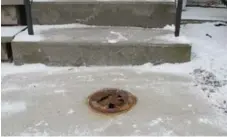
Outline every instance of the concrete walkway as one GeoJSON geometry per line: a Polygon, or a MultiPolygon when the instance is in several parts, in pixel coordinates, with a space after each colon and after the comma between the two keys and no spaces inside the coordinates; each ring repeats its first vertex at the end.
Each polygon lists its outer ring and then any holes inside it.
{"type": "Polygon", "coordinates": [[[190,78],[186,77],[167,74],[146,72],[140,73],[133,70],[118,67],[110,69],[69,69],[58,71],[34,72],[9,75],[2,78],[2,135],[93,135],[205,135],[227,135],[226,127],[227,123],[227,119],[222,119],[222,115],[216,114],[215,110],[207,103],[208,101],[199,94],[200,91],[192,86],[192,82],[190,78]],[[131,92],[138,97],[138,103],[128,112],[114,116],[98,114],[89,109],[86,103],[87,96],[97,90],[106,87],[115,87],[122,88],[131,92]]]}
{"type": "Polygon", "coordinates": [[[187,10],[182,12],[182,19],[185,23],[186,21],[189,22],[194,22],[196,21],[201,22],[214,22],[216,21],[227,22],[227,10],[224,6],[224,8],[210,8],[194,7],[188,7],[185,9],[187,10]]]}

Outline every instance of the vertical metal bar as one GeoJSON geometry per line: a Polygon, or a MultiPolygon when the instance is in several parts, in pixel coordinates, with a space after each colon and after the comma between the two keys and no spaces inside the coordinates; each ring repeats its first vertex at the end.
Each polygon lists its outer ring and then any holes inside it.
{"type": "Polygon", "coordinates": [[[26,15],[26,19],[28,30],[28,34],[30,35],[34,35],[33,27],[32,18],[31,11],[31,7],[30,0],[24,0],[25,8],[26,15]]]}
{"type": "Polygon", "coordinates": [[[175,28],[175,35],[177,38],[180,34],[180,26],[181,22],[182,8],[183,3],[182,0],[178,0],[177,5],[176,13],[175,28]]]}

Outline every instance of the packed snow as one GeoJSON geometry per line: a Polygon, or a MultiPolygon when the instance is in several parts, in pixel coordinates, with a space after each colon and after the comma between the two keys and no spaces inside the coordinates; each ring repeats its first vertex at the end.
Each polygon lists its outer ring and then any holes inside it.
{"type": "Polygon", "coordinates": [[[9,26],[11,27],[6,26],[2,26],[1,29],[1,36],[4,37],[13,37],[27,27],[23,26],[9,26]]]}
{"type": "MultiPolygon", "coordinates": [[[[186,37],[182,36],[176,37],[173,35],[175,26],[171,25],[167,25],[162,28],[154,28],[150,30],[139,27],[119,27],[110,26],[112,27],[106,26],[92,26],[83,24],[73,23],[75,24],[51,25],[35,25],[33,26],[35,35],[28,35],[27,30],[24,31],[18,34],[13,40],[15,42],[25,41],[36,42],[52,41],[56,42],[71,41],[71,40],[76,42],[89,41],[95,41],[103,43],[109,43],[113,44],[123,42],[121,43],[127,42],[142,41],[146,42],[150,42],[160,44],[176,43],[189,44],[190,42],[186,37]],[[92,33],[96,33],[98,34],[96,35],[89,35],[92,33]]],[[[41,48],[37,51],[41,52],[41,48]]]]}
{"type": "Polygon", "coordinates": [[[71,24],[55,25],[33,25],[34,33],[35,34],[37,35],[28,35],[28,34],[27,30],[26,30],[22,32],[14,38],[14,41],[40,41],[46,38],[42,35],[42,33],[51,29],[55,29],[56,28],[60,29],[65,28],[83,28],[96,27],[94,26],[90,26],[82,24],[76,23],[75,24],[71,24]]]}
{"type": "Polygon", "coordinates": [[[21,102],[1,102],[1,111],[2,117],[4,117],[12,115],[16,113],[18,113],[22,111],[25,111],[26,110],[26,106],[25,102],[19,101],[21,102]]]}
{"type": "Polygon", "coordinates": [[[111,38],[107,37],[108,44],[109,43],[116,43],[120,41],[121,40],[127,41],[128,39],[121,34],[121,33],[113,31],[110,31],[111,36],[115,38],[111,38]]]}
{"type": "Polygon", "coordinates": [[[227,15],[226,17],[227,12],[226,8],[210,8],[194,7],[186,7],[186,9],[183,13],[182,11],[182,19],[187,20],[199,20],[203,21],[201,20],[214,21],[227,21],[227,15]]]}

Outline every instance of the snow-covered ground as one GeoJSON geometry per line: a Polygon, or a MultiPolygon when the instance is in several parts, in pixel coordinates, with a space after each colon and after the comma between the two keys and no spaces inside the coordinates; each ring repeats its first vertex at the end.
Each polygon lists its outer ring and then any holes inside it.
{"type": "MultiPolygon", "coordinates": [[[[44,65],[40,64],[36,64],[19,66],[15,66],[11,64],[5,63],[1,64],[2,81],[6,77],[12,74],[17,74],[19,73],[28,75],[29,73],[33,76],[33,72],[46,72],[51,75],[60,72],[62,74],[67,71],[72,70],[76,72],[89,71],[93,71],[95,70],[101,72],[107,71],[114,68],[119,69],[130,70],[135,71],[140,74],[145,73],[163,72],[181,76],[189,76],[193,78],[193,82],[194,86],[200,89],[198,93],[194,94],[196,96],[202,96],[207,99],[208,103],[216,108],[216,111],[223,114],[227,119],[227,24],[218,22],[214,23],[190,24],[182,25],[181,30],[181,34],[186,36],[188,40],[192,43],[192,54],[191,61],[186,63],[176,64],[168,64],[168,63],[155,66],[149,63],[139,66],[133,66],[111,67],[48,67],[44,65]]],[[[17,110],[11,109],[13,105],[6,102],[3,104],[2,102],[2,114],[6,111],[12,111],[12,113],[15,113],[25,108],[23,102],[20,102],[14,105],[19,106],[17,110]]],[[[207,119],[200,119],[200,122],[207,123],[207,119]]],[[[14,87],[9,87],[8,91],[12,91],[14,87]]],[[[61,90],[56,93],[61,93],[61,90]]],[[[7,88],[5,90],[6,92],[7,88]]]]}
{"type": "MultiPolygon", "coordinates": [[[[224,110],[227,111],[227,94],[227,32],[227,24],[225,23],[215,22],[217,23],[190,24],[181,25],[181,34],[187,37],[191,41],[192,45],[192,53],[191,62],[178,64],[165,64],[154,66],[152,64],[148,63],[141,66],[125,66],[125,68],[134,69],[142,72],[144,71],[173,73],[179,75],[184,74],[188,74],[193,76],[195,81],[195,85],[200,87],[204,90],[204,95],[209,97],[210,101],[217,106],[225,108],[224,110]]],[[[40,64],[36,64],[20,66],[14,66],[13,64],[3,63],[1,65],[2,70],[1,72],[3,77],[10,74],[29,72],[60,70],[66,70],[69,68],[65,67],[48,67],[44,65],[40,64]]],[[[95,67],[88,68],[84,67],[80,67],[76,69],[103,69],[114,68],[112,67],[101,67],[103,68],[95,67]]]]}

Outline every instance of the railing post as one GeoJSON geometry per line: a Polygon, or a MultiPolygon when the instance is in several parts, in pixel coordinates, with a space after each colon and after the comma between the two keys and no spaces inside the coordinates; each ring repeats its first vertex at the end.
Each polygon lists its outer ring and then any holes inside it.
{"type": "Polygon", "coordinates": [[[34,35],[33,25],[32,20],[31,9],[31,5],[30,0],[24,0],[25,10],[26,14],[26,18],[28,33],[30,35],[34,35]]]}
{"type": "Polygon", "coordinates": [[[177,38],[180,34],[180,28],[181,22],[182,8],[183,3],[182,0],[176,0],[178,1],[177,4],[176,14],[175,27],[175,35],[177,38]]]}

